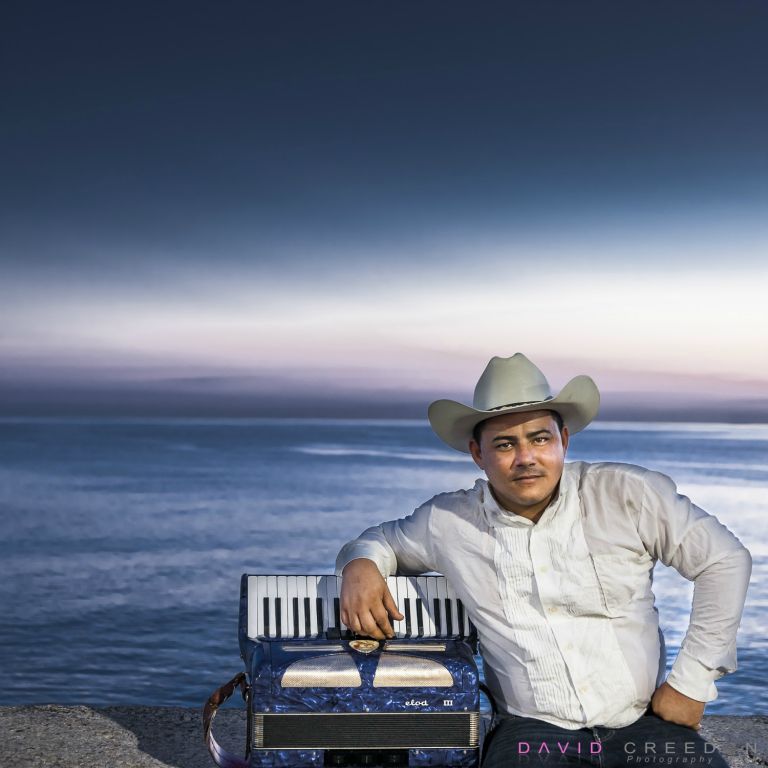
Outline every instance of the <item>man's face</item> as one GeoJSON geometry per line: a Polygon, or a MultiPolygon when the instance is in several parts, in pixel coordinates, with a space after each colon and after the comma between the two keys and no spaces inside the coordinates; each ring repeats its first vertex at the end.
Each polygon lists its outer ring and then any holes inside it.
{"type": "Polygon", "coordinates": [[[551,499],[561,478],[568,441],[568,431],[565,427],[561,433],[553,415],[545,410],[525,413],[510,414],[494,417],[483,423],[479,443],[474,440],[470,442],[470,452],[477,465],[484,470],[498,502],[507,510],[536,521],[551,499]]]}

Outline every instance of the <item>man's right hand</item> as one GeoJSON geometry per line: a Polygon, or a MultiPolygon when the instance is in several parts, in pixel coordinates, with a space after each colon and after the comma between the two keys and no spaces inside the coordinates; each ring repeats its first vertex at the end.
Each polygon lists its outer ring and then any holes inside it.
{"type": "Polygon", "coordinates": [[[390,622],[390,617],[399,621],[405,618],[398,610],[385,581],[374,562],[364,558],[359,558],[349,562],[344,568],[340,598],[341,618],[344,624],[356,633],[365,635],[379,640],[395,636],[390,622]]]}

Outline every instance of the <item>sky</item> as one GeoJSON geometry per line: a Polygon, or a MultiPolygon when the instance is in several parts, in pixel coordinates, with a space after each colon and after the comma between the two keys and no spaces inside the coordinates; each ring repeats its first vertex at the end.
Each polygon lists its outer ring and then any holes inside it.
{"type": "Polygon", "coordinates": [[[423,416],[429,400],[449,396],[466,402],[489,357],[524,352],[544,370],[556,390],[576,374],[591,374],[603,391],[604,418],[697,418],[740,421],[768,421],[768,88],[768,7],[759,2],[386,2],[6,2],[0,17],[0,414],[87,414],[423,416]]]}

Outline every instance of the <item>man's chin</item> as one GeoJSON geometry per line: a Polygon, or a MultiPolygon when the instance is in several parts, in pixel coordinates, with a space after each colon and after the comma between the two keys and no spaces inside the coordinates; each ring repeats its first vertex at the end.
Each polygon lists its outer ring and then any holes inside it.
{"type": "Polygon", "coordinates": [[[541,480],[538,479],[530,482],[522,481],[516,481],[507,489],[509,499],[516,499],[522,504],[535,504],[539,503],[551,495],[551,492],[542,491],[541,480]]]}
{"type": "Polygon", "coordinates": [[[505,506],[514,511],[518,510],[523,512],[541,505],[549,497],[538,494],[532,496],[513,494],[507,494],[505,501],[505,506]]]}
{"type": "Polygon", "coordinates": [[[529,492],[525,492],[525,489],[516,485],[512,487],[506,486],[501,493],[497,489],[492,486],[493,495],[502,507],[508,511],[518,514],[525,514],[531,510],[543,504],[550,498],[551,493],[543,493],[532,487],[529,492]]]}

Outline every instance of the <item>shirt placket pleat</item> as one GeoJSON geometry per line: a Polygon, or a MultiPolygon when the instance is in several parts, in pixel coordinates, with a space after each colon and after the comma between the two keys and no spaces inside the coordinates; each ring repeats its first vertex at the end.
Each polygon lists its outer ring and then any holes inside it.
{"type": "Polygon", "coordinates": [[[557,653],[567,671],[570,693],[580,702],[578,721],[588,723],[601,716],[607,702],[618,701],[627,698],[627,691],[634,688],[626,662],[620,650],[615,633],[607,618],[587,615],[573,616],[563,602],[563,592],[556,573],[568,574],[569,578],[583,586],[585,592],[594,591],[596,579],[580,520],[578,507],[565,503],[557,516],[550,517],[534,534],[535,546],[534,565],[539,596],[557,648],[557,653]]]}
{"type": "Polygon", "coordinates": [[[499,526],[497,530],[497,571],[506,615],[511,627],[512,637],[522,656],[528,660],[526,667],[536,704],[540,711],[552,713],[565,721],[583,721],[583,713],[577,697],[570,685],[562,685],[570,676],[558,648],[553,627],[561,622],[556,604],[552,602],[545,606],[541,601],[537,580],[553,573],[548,547],[535,527],[522,522],[499,526]]]}

